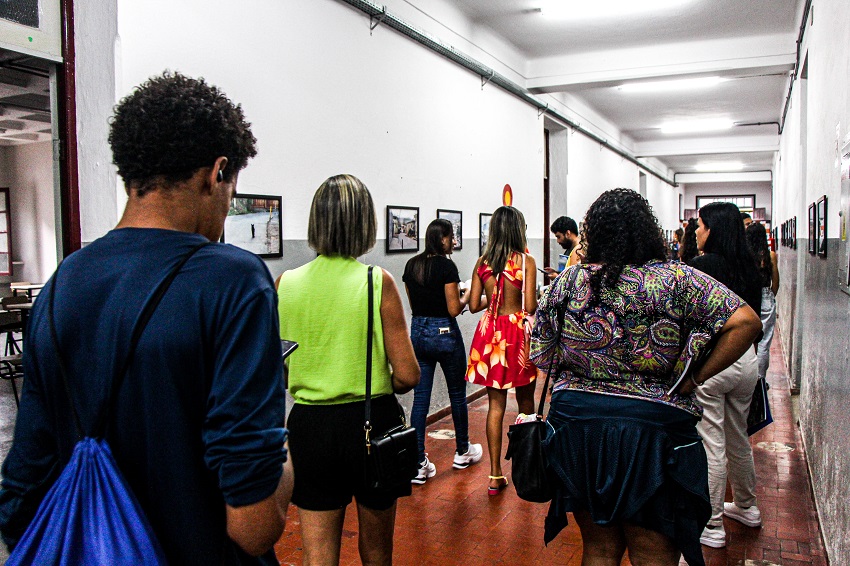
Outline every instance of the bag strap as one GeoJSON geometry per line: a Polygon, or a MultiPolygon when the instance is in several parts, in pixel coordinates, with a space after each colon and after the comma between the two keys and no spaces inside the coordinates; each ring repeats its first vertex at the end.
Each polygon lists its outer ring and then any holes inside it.
{"type": "MultiPolygon", "coordinates": [[[[536,414],[538,420],[542,420],[542,414],[544,409],[546,396],[550,379],[555,365],[555,359],[557,354],[561,336],[561,324],[562,320],[565,315],[566,308],[561,301],[561,304],[557,305],[555,310],[556,316],[556,325],[555,341],[550,359],[549,366],[543,388],[541,392],[536,414]]],[[[567,284],[569,289],[573,288],[578,274],[579,268],[575,268],[571,273],[567,284]]]]}
{"type": "Polygon", "coordinates": [[[524,252],[522,255],[522,268],[521,274],[522,272],[521,293],[521,310],[523,313],[526,312],[525,303],[525,273],[526,255],[524,252]]]}
{"type": "Polygon", "coordinates": [[[374,301],[373,278],[373,267],[371,264],[368,268],[368,285],[367,294],[368,298],[367,302],[368,308],[367,321],[367,342],[366,365],[366,381],[365,404],[365,422],[364,427],[366,443],[367,453],[371,453],[371,448],[370,433],[372,429],[371,422],[371,394],[372,360],[372,338],[374,326],[373,315],[374,301]]]}
{"type": "MultiPolygon", "coordinates": [[[[158,285],[150,298],[145,305],[134,326],[127,354],[116,377],[108,391],[106,404],[90,436],[102,439],[105,435],[111,412],[117,401],[117,397],[125,377],[128,372],[140,338],[153,314],[178,273],[193,255],[211,242],[205,242],[195,246],[184,256],[158,285]]],[[[64,388],[69,401],[69,405],[77,434],[81,438],[85,436],[79,415],[71,390],[68,374],[67,365],[60,349],[54,318],[56,281],[61,263],[51,281],[48,309],[48,319],[53,346],[64,388]]]]}

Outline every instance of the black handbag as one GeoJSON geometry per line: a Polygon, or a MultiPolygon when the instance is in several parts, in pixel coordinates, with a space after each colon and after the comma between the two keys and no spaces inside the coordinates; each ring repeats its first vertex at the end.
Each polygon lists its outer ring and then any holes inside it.
{"type": "Polygon", "coordinates": [[[747,420],[747,431],[750,436],[769,425],[773,422],[767,393],[769,386],[764,378],[759,378],[754,389],[747,420]]]}
{"type": "Polygon", "coordinates": [[[407,425],[402,407],[397,403],[401,424],[392,428],[376,439],[371,439],[371,382],[372,360],[372,336],[374,328],[373,313],[374,304],[372,266],[368,267],[368,313],[366,375],[365,418],[364,428],[366,443],[367,481],[370,488],[378,490],[389,490],[410,485],[410,480],[417,476],[419,469],[417,435],[415,429],[407,425]]]}
{"type": "MultiPolygon", "coordinates": [[[[553,371],[560,338],[560,322],[565,313],[560,306],[556,311],[557,323],[556,341],[554,345],[545,382],[540,394],[540,398],[535,421],[510,425],[507,433],[509,441],[505,458],[512,461],[512,478],[517,494],[521,499],[532,502],[543,503],[551,501],[554,494],[554,483],[551,470],[545,453],[544,442],[554,431],[551,425],[543,420],[542,415],[549,382],[553,371]]],[[[573,279],[575,274],[578,270],[574,270],[573,279]]]]}

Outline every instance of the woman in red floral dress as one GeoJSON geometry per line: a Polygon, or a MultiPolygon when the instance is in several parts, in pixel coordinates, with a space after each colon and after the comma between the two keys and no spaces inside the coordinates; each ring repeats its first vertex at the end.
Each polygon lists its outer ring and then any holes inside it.
{"type": "Polygon", "coordinates": [[[495,211],[490,222],[488,242],[475,267],[471,282],[469,308],[472,313],[487,309],[479,322],[472,341],[466,377],[467,381],[487,387],[489,404],[486,429],[491,468],[488,490],[489,495],[496,495],[509,484],[501,469],[503,423],[508,389],[515,388],[519,411],[528,414],[534,413],[534,395],[536,368],[529,360],[526,321],[536,310],[536,264],[532,256],[526,253],[525,221],[521,211],[509,206],[503,206],[495,211]]]}

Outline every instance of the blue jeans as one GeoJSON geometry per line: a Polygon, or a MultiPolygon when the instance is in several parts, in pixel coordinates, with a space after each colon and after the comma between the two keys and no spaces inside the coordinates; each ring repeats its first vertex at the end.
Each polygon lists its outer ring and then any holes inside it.
{"type": "Polygon", "coordinates": [[[425,460],[425,446],[426,420],[429,410],[435,370],[438,362],[445,375],[455,430],[457,452],[463,454],[468,450],[468,421],[465,372],[467,365],[467,355],[460,330],[454,318],[421,317],[413,316],[411,326],[411,338],[420,369],[420,382],[414,389],[414,398],[411,416],[412,426],[417,430],[419,458],[420,463],[425,460]]]}

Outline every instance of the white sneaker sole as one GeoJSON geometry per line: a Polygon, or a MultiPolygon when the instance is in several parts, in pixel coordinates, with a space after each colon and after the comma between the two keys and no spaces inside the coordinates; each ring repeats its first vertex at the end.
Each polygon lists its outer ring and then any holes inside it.
{"type": "Polygon", "coordinates": [[[723,514],[728,517],[746,526],[751,527],[760,527],[762,524],[761,518],[754,520],[736,512],[740,508],[734,507],[729,508],[724,505],[724,509],[723,514]]]}
{"type": "Polygon", "coordinates": [[[709,539],[701,537],[700,542],[701,544],[712,548],[722,548],[726,546],[726,540],[721,541],[719,540],[709,539]]]}

